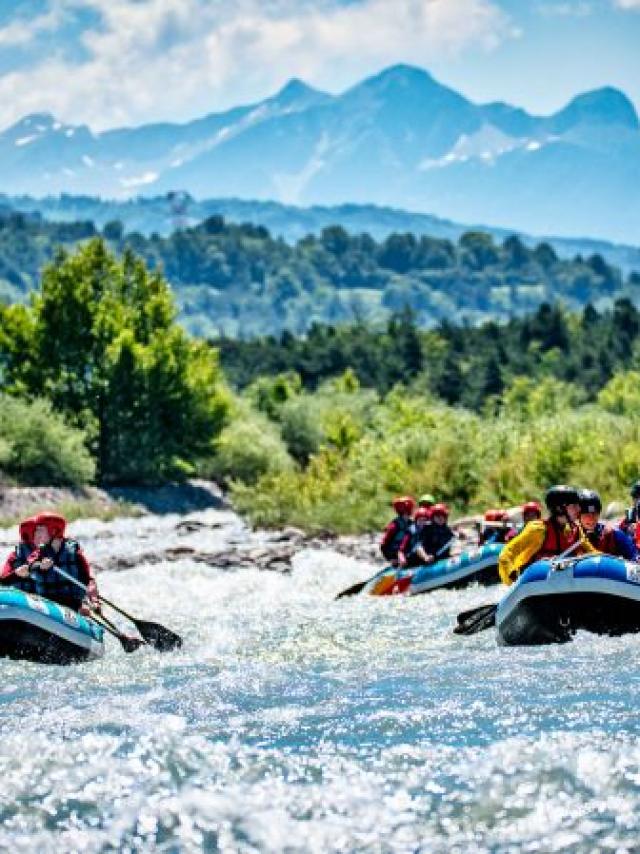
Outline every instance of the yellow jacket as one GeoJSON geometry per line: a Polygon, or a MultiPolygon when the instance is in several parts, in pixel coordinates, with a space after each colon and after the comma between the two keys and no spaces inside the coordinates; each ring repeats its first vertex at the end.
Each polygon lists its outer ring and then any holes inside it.
{"type": "MultiPolygon", "coordinates": [[[[547,530],[544,520],[536,520],[528,523],[521,533],[507,543],[500,554],[498,567],[501,580],[507,585],[512,584],[518,577],[525,566],[532,562],[538,552],[542,549],[545,539],[547,530]]],[[[581,526],[578,525],[580,536],[580,545],[576,547],[577,554],[592,553],[598,552],[587,539],[581,526]]]]}

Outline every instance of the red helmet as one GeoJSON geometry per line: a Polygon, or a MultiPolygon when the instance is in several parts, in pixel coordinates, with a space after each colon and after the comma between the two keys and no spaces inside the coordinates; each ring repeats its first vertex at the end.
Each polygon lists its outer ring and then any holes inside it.
{"type": "Polygon", "coordinates": [[[534,501],[530,501],[525,503],[522,507],[522,515],[535,515],[537,519],[542,517],[542,509],[539,503],[534,501]]]}
{"type": "Polygon", "coordinates": [[[509,517],[507,511],[498,509],[492,509],[486,511],[484,515],[484,520],[488,522],[504,522],[509,521],[509,517]]]}
{"type": "Polygon", "coordinates": [[[20,522],[19,527],[19,535],[22,542],[30,546],[34,546],[34,536],[36,524],[35,517],[30,517],[20,522]]]}
{"type": "Polygon", "coordinates": [[[403,496],[394,499],[392,502],[392,506],[397,513],[413,513],[416,506],[416,503],[414,498],[410,496],[403,496]]]}
{"type": "Polygon", "coordinates": [[[431,519],[432,515],[432,508],[428,507],[419,507],[416,511],[414,517],[414,521],[423,520],[427,521],[431,519]]]}
{"type": "Polygon", "coordinates": [[[66,527],[66,519],[60,515],[53,513],[49,513],[45,512],[37,515],[34,519],[34,526],[44,525],[48,531],[50,539],[59,538],[64,538],[66,527]]]}
{"type": "Polygon", "coordinates": [[[443,503],[436,503],[431,509],[430,507],[431,513],[432,518],[437,515],[442,515],[448,518],[449,514],[449,509],[447,505],[443,503]]]}

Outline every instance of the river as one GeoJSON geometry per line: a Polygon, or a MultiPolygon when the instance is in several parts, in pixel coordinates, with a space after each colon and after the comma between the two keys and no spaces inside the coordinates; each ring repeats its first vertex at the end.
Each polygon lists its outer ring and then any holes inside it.
{"type": "MultiPolygon", "coordinates": [[[[100,574],[101,591],[134,613],[165,623],[185,637],[181,651],[163,655],[148,649],[127,656],[110,638],[104,660],[63,668],[0,660],[0,851],[15,852],[421,852],[636,852],[640,850],[639,638],[604,639],[582,634],[566,647],[499,649],[492,630],[467,639],[450,633],[456,612],[495,598],[498,588],[445,591],[411,599],[352,598],[334,601],[335,592],[366,576],[370,568],[327,549],[306,550],[296,556],[292,575],[247,570],[221,571],[187,560],[100,574]]],[[[196,542],[213,550],[248,536],[240,521],[229,512],[207,511],[190,517],[223,525],[178,538],[175,516],[74,524],[71,529],[98,563],[113,554],[148,550],[150,544],[196,542]]]]}

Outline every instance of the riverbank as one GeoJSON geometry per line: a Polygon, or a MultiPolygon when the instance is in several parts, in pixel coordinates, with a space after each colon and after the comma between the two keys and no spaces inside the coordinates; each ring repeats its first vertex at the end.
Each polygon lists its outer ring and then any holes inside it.
{"type": "Polygon", "coordinates": [[[109,521],[117,518],[142,516],[151,513],[161,515],[172,513],[184,514],[195,511],[228,506],[221,490],[215,482],[195,479],[186,482],[156,486],[127,486],[106,488],[90,487],[40,487],[0,486],[0,527],[10,527],[21,519],[45,509],[62,513],[69,521],[87,518],[109,521]]]}

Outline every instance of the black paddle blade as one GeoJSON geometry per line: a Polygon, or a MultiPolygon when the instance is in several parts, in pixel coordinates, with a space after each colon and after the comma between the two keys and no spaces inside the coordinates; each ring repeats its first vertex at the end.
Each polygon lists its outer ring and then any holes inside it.
{"type": "Polygon", "coordinates": [[[337,600],[341,598],[355,595],[361,592],[368,583],[370,581],[368,580],[355,584],[339,593],[335,598],[337,600]]]}
{"type": "Polygon", "coordinates": [[[480,632],[495,626],[496,619],[497,603],[492,605],[482,606],[471,611],[458,615],[458,624],[453,630],[454,634],[465,635],[473,635],[480,632]]]}
{"type": "Polygon", "coordinates": [[[140,646],[145,645],[145,641],[140,638],[131,637],[124,635],[120,635],[119,640],[123,649],[127,653],[132,653],[136,651],[140,646]]]}
{"type": "Polygon", "coordinates": [[[181,647],[183,643],[183,639],[178,635],[160,624],[148,621],[136,620],[135,624],[143,639],[150,645],[162,652],[170,651],[181,647]]]}
{"type": "Polygon", "coordinates": [[[494,603],[486,605],[478,606],[458,614],[456,619],[458,625],[468,622],[470,618],[477,619],[484,615],[493,611],[497,607],[494,603]]]}

